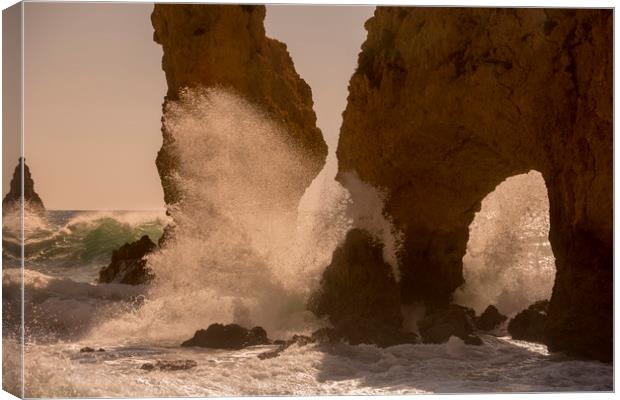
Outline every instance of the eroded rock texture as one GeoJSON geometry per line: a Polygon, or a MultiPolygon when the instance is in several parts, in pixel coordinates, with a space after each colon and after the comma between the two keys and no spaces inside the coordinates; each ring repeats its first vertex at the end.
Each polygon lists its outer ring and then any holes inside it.
{"type": "Polygon", "coordinates": [[[550,204],[550,239],[556,259],[557,275],[549,311],[546,340],[551,350],[563,350],[572,354],[609,360],[612,356],[612,12],[608,10],[379,8],[366,24],[368,36],[358,60],[359,65],[350,82],[350,92],[338,146],[339,176],[354,169],[364,181],[387,191],[386,211],[406,236],[402,258],[402,296],[405,302],[421,300],[433,303],[448,303],[455,288],[463,283],[462,262],[468,238],[468,228],[484,197],[507,177],[534,169],[541,172],[547,184],[550,204]]]}
{"type": "MultiPolygon", "coordinates": [[[[266,37],[263,22],[265,15],[265,6],[244,5],[156,4],[151,18],[154,29],[154,40],[163,46],[162,66],[165,72],[168,85],[166,101],[177,100],[180,89],[185,88],[219,86],[233,90],[261,108],[274,120],[282,124],[289,136],[288,140],[308,157],[310,170],[296,188],[299,200],[308,186],[324,165],[328,149],[317,126],[310,87],[297,74],[285,44],[266,37]]],[[[173,137],[163,128],[163,144],[157,158],[157,166],[162,182],[166,204],[174,204],[177,200],[178,193],[171,178],[178,161],[172,157],[170,148],[173,137]]]]}

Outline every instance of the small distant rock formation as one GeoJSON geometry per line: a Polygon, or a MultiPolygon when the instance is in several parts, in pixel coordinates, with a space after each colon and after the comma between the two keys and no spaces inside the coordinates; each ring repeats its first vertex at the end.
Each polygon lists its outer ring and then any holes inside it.
{"type": "Polygon", "coordinates": [[[101,269],[99,273],[99,283],[118,283],[136,285],[144,284],[150,282],[154,277],[147,267],[144,257],[152,252],[157,247],[150,239],[148,235],[144,235],[138,240],[134,242],[125,244],[113,252],[111,262],[108,266],[101,269]]]}
{"type": "Polygon", "coordinates": [[[507,318],[507,316],[501,314],[497,308],[493,305],[489,305],[480,316],[476,319],[476,328],[479,330],[490,331],[496,328],[502,324],[507,318]]]}
{"type": "Polygon", "coordinates": [[[158,370],[163,371],[175,371],[192,369],[198,365],[195,360],[188,359],[186,360],[158,360],[154,363],[146,363],[142,364],[141,369],[148,371],[158,370]]]}
{"type": "Polygon", "coordinates": [[[218,349],[227,349],[238,350],[250,346],[271,344],[266,332],[262,327],[258,326],[251,329],[247,329],[237,324],[231,324],[225,325],[216,323],[211,325],[205,330],[202,329],[195,332],[194,336],[180,345],[183,347],[202,347],[218,349]]]}
{"type": "Polygon", "coordinates": [[[366,230],[352,229],[347,233],[344,244],[335,250],[331,262],[324,271],[318,291],[312,295],[308,303],[308,308],[320,317],[326,316],[340,336],[351,344],[369,343],[385,347],[397,344],[416,342],[415,334],[402,332],[403,320],[400,307],[401,303],[398,284],[393,275],[391,266],[383,260],[383,244],[374,239],[366,230]]]}
{"type": "Polygon", "coordinates": [[[546,342],[550,350],[611,362],[613,350],[613,10],[594,9],[377,7],[374,16],[366,22],[367,36],[349,84],[349,95],[338,142],[338,180],[346,186],[346,175],[354,171],[365,182],[384,191],[386,198],[384,212],[391,217],[396,228],[404,234],[400,286],[403,303],[450,304],[455,290],[464,283],[462,260],[468,244],[469,227],[484,198],[508,177],[537,169],[544,177],[548,192],[550,211],[549,239],[554,253],[557,272],[549,307],[546,342]]]}
{"type": "Polygon", "coordinates": [[[4,198],[2,204],[3,214],[12,212],[18,209],[20,205],[22,190],[21,172],[23,167],[24,174],[23,185],[23,192],[24,206],[27,212],[32,212],[43,215],[46,211],[43,202],[40,197],[36,192],[34,188],[34,182],[29,168],[25,162],[24,158],[20,156],[18,164],[15,169],[10,185],[10,190],[4,198]]]}
{"type": "MultiPolygon", "coordinates": [[[[305,154],[309,163],[307,172],[292,189],[296,192],[289,207],[296,209],[298,202],[305,190],[323,167],[327,154],[327,146],[316,123],[311,89],[296,71],[285,44],[267,37],[263,23],[266,12],[264,5],[170,4],[155,4],[151,19],[154,30],[153,40],[163,47],[162,67],[165,72],[168,88],[165,102],[176,101],[182,88],[215,87],[230,89],[264,110],[273,120],[282,124],[287,134],[286,140],[305,154]]],[[[171,147],[174,138],[162,125],[163,143],[156,161],[164,192],[164,199],[167,205],[175,204],[178,200],[178,191],[173,175],[179,163],[174,157],[171,147]]]]}
{"type": "Polygon", "coordinates": [[[513,339],[522,340],[541,343],[545,343],[546,338],[545,325],[547,320],[549,308],[549,300],[542,300],[531,305],[526,309],[517,314],[514,318],[509,321],[507,329],[513,339]]]}
{"type": "Polygon", "coordinates": [[[482,340],[473,334],[475,327],[474,323],[475,319],[475,313],[472,309],[454,304],[449,305],[438,308],[428,310],[424,318],[417,322],[422,342],[436,344],[447,342],[451,336],[455,336],[463,340],[466,344],[475,345],[482,345],[482,340]]]}

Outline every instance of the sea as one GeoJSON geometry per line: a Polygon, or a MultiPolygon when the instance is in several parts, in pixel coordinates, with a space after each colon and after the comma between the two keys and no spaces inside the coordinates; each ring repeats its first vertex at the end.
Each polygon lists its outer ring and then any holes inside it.
{"type": "MultiPolygon", "coordinates": [[[[386,191],[361,180],[354,171],[340,171],[338,183],[326,167],[316,178],[313,163],[289,138],[277,121],[237,94],[220,88],[182,90],[178,100],[168,102],[164,111],[164,128],[174,139],[166,151],[178,163],[167,181],[175,189],[177,201],[164,211],[84,211],[48,210],[46,216],[27,212],[24,221],[24,270],[20,269],[20,215],[3,215],[3,381],[6,389],[21,394],[22,365],[25,397],[117,397],[457,393],[603,391],[613,390],[613,365],[549,353],[545,346],[511,339],[504,328],[482,336],[483,346],[468,346],[455,336],[443,344],[410,344],[385,348],[347,344],[290,346],[279,357],[262,360],[256,356],[275,347],[258,346],[236,351],[180,347],[181,343],[213,323],[236,323],[245,327],[262,326],[271,339],[287,339],[296,334],[308,334],[330,323],[306,310],[308,297],[319,288],[321,275],[351,227],[363,228],[384,245],[383,255],[398,280],[400,275],[399,253],[404,237],[384,210],[386,191]],[[146,234],[156,243],[168,224],[175,234],[146,259],[155,281],[141,286],[96,282],[100,269],[109,264],[113,250],[146,234]],[[143,369],[143,365],[176,361],[194,367],[182,370],[143,369]],[[21,347],[21,287],[24,295],[25,344],[21,347]],[[86,346],[96,351],[82,353],[86,346]]],[[[501,312],[511,317],[534,301],[550,298],[555,276],[555,262],[549,241],[549,205],[545,183],[540,173],[533,171],[507,179],[485,198],[470,227],[469,240],[463,262],[464,285],[455,292],[454,301],[480,312],[493,303],[501,312]]],[[[402,309],[406,328],[415,331],[424,306],[412,305],[402,309]]]]}
{"type": "MultiPolygon", "coordinates": [[[[25,268],[22,272],[16,263],[15,240],[6,229],[4,239],[3,300],[5,311],[15,311],[14,297],[18,296],[22,277],[25,290],[26,329],[24,353],[25,396],[30,397],[75,397],[301,395],[527,392],[608,391],[612,389],[612,366],[598,362],[577,360],[561,354],[550,354],[544,345],[513,340],[504,331],[482,336],[483,346],[469,346],[454,336],[445,344],[400,345],[381,349],[372,345],[323,345],[291,346],[277,358],[261,360],[256,356],[276,346],[258,346],[236,351],[180,347],[180,341],[192,335],[191,329],[178,328],[174,335],[159,335],[148,330],[162,329],[153,321],[142,328],[149,333],[140,338],[120,322],[129,315],[139,317],[139,310],[148,301],[149,287],[97,283],[98,271],[109,262],[112,251],[124,243],[135,240],[147,233],[156,242],[169,220],[163,211],[59,211],[49,210],[45,221],[37,219],[26,226],[25,268]],[[197,366],[188,370],[171,371],[147,370],[140,368],[146,363],[170,360],[194,360],[197,366]],[[106,351],[80,352],[85,346],[106,351]],[[116,321],[118,329],[109,329],[110,321],[116,321]]],[[[20,346],[14,322],[4,316],[3,371],[5,386],[19,393],[20,346]]],[[[186,312],[199,318],[203,315],[188,305],[186,312]]],[[[197,326],[206,327],[209,323],[230,321],[199,320],[197,326]]],[[[178,312],[178,307],[170,307],[171,312],[178,312]]]]}

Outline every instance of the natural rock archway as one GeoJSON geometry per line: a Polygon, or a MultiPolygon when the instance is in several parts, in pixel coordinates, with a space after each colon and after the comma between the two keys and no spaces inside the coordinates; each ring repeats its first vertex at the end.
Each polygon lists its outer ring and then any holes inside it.
{"type": "MultiPolygon", "coordinates": [[[[290,206],[295,208],[305,190],[324,165],[327,154],[327,147],[317,126],[310,87],[297,73],[284,44],[276,40],[266,37],[263,23],[265,16],[265,7],[252,5],[156,4],[151,18],[154,29],[154,40],[163,46],[162,68],[165,72],[168,88],[166,103],[177,100],[181,89],[201,87],[205,88],[220,87],[233,90],[266,112],[270,118],[284,127],[291,145],[304,152],[309,161],[308,172],[295,189],[298,194],[290,206]]],[[[172,154],[171,148],[174,137],[163,127],[163,144],[157,158],[157,166],[162,182],[166,205],[174,204],[178,199],[178,190],[172,177],[178,162],[172,154]]]]}
{"type": "Polygon", "coordinates": [[[401,258],[403,302],[449,303],[454,290],[463,283],[462,258],[465,253],[469,227],[482,199],[507,177],[535,169],[542,173],[548,189],[550,208],[550,240],[556,259],[557,272],[547,323],[547,343],[551,350],[562,350],[575,355],[612,360],[612,228],[612,11],[602,10],[379,8],[366,24],[368,36],[358,60],[359,65],[350,82],[350,92],[338,146],[339,176],[355,170],[361,179],[387,192],[385,210],[406,236],[401,258]]]}

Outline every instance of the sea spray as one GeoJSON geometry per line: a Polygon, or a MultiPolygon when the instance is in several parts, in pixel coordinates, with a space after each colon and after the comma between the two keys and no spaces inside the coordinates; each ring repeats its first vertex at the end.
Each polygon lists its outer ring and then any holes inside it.
{"type": "MultiPolygon", "coordinates": [[[[164,126],[174,140],[170,150],[178,166],[169,176],[179,191],[179,202],[170,206],[168,210],[177,228],[174,237],[148,260],[156,279],[143,308],[131,315],[126,315],[101,327],[100,331],[111,329],[138,338],[180,340],[215,322],[235,322],[246,326],[263,325],[272,335],[286,335],[290,329],[297,330],[311,324],[311,317],[305,309],[305,299],[311,288],[312,279],[324,265],[328,257],[319,255],[306,225],[308,219],[297,216],[297,204],[304,189],[299,187],[311,169],[302,152],[290,143],[284,130],[256,107],[232,92],[220,88],[183,90],[178,101],[168,103],[164,115],[164,126]]],[[[327,253],[335,243],[320,245],[327,253]]],[[[336,239],[336,235],[324,235],[336,239]]]]}
{"type": "MultiPolygon", "coordinates": [[[[360,225],[387,243],[386,259],[391,260],[398,278],[396,256],[397,240],[389,237],[393,230],[387,219],[380,216],[383,207],[381,195],[352,175],[347,178],[347,186],[357,197],[368,201],[352,202],[352,195],[337,182],[331,181],[319,190],[320,201],[305,201],[306,207],[298,211],[300,181],[310,169],[303,153],[289,142],[285,131],[258,108],[238,95],[220,88],[183,90],[178,101],[168,103],[164,116],[164,126],[173,139],[171,153],[178,165],[170,177],[179,191],[179,202],[170,206],[168,210],[176,226],[174,237],[161,249],[147,259],[156,279],[142,308],[104,323],[91,334],[101,337],[112,331],[137,340],[177,341],[189,337],[196,330],[215,322],[236,323],[247,326],[262,325],[274,337],[313,330],[323,324],[305,309],[306,300],[319,283],[321,275],[334,250],[351,227],[360,225]]],[[[314,185],[326,181],[315,179],[314,185]]]]}
{"type": "Polygon", "coordinates": [[[549,203],[544,179],[539,172],[532,171],[527,174],[518,175],[507,179],[483,200],[481,208],[471,225],[467,252],[463,259],[463,268],[465,284],[455,292],[455,299],[458,303],[472,307],[481,313],[489,304],[495,304],[503,314],[510,314],[520,311],[535,301],[550,298],[555,274],[555,260],[548,240],[549,224],[549,203]]]}
{"type": "Polygon", "coordinates": [[[404,238],[403,233],[397,230],[394,226],[390,216],[384,212],[384,205],[386,198],[385,192],[361,180],[355,171],[342,173],[341,178],[344,185],[348,190],[351,196],[350,204],[347,208],[347,214],[356,228],[365,229],[378,240],[383,243],[383,258],[392,268],[394,277],[398,282],[400,279],[400,264],[398,255],[401,250],[402,244],[404,238]]]}

